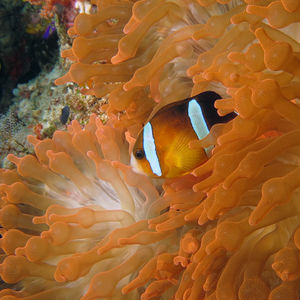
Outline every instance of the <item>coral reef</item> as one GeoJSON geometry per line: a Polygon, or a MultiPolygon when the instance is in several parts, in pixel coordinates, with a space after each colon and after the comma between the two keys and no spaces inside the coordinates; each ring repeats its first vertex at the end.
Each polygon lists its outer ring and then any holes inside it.
{"type": "Polygon", "coordinates": [[[54,86],[54,80],[65,72],[65,70],[58,61],[51,72],[45,70],[35,78],[26,83],[17,85],[13,92],[13,103],[6,114],[0,115],[0,167],[12,168],[14,166],[5,157],[10,153],[21,155],[33,153],[33,148],[27,141],[27,134],[34,134],[38,139],[51,138],[55,130],[60,129],[67,129],[63,125],[60,120],[62,108],[67,104],[70,108],[70,116],[69,120],[76,119],[83,125],[88,123],[90,113],[96,113],[105,122],[106,116],[100,110],[101,105],[107,101],[105,99],[99,100],[92,96],[85,96],[80,93],[78,87],[71,83],[63,86],[54,86]]]}
{"type": "Polygon", "coordinates": [[[26,137],[31,131],[26,127],[24,123],[12,109],[6,115],[0,115],[0,146],[1,152],[0,157],[2,162],[8,154],[11,153],[26,154],[28,150],[29,146],[26,142],[26,137]]]}
{"type": "Polygon", "coordinates": [[[53,137],[41,140],[29,135],[28,139],[34,146],[35,154],[19,158],[11,154],[7,158],[18,167],[13,170],[1,169],[0,178],[2,240],[3,261],[0,265],[0,276],[11,287],[0,291],[1,300],[33,299],[171,299],[198,300],[299,299],[300,211],[299,203],[300,121],[299,95],[300,55],[299,35],[300,3],[295,0],[268,1],[262,0],[212,0],[166,1],[154,0],[124,1],[96,0],[97,10],[94,14],[79,14],[68,33],[75,38],[71,49],[63,51],[62,55],[74,61],[67,74],[56,80],[56,84],[77,83],[83,94],[99,97],[108,96],[108,102],[102,106],[109,118],[105,124],[93,113],[85,126],[81,127],[78,121],[73,121],[66,131],[55,131],[53,137]],[[206,138],[190,143],[190,147],[213,147],[210,159],[187,176],[159,182],[134,173],[129,165],[129,154],[140,128],[151,113],[166,104],[207,90],[214,90],[224,97],[216,103],[220,116],[234,111],[239,115],[229,123],[214,125],[206,138]]]}
{"type": "Polygon", "coordinates": [[[9,108],[14,102],[12,91],[19,83],[26,83],[30,80],[35,78],[39,73],[45,71],[49,72],[53,67],[59,55],[58,38],[55,32],[45,40],[42,36],[48,24],[47,21],[42,22],[38,14],[37,9],[33,8],[31,5],[20,0],[13,1],[3,0],[0,4],[0,17],[1,21],[0,36],[0,111],[2,115],[7,112],[9,108]]]}
{"type": "Polygon", "coordinates": [[[74,91],[70,92],[68,87],[55,87],[53,81],[56,77],[61,75],[63,72],[62,68],[57,64],[51,72],[45,70],[37,77],[24,84],[18,84],[13,91],[13,102],[6,114],[2,114],[0,118],[0,161],[2,165],[10,168],[13,166],[4,158],[10,153],[23,155],[32,152],[33,149],[27,141],[27,134],[38,134],[36,127],[41,127],[39,137],[42,138],[53,136],[49,132],[50,128],[57,129],[57,124],[59,120],[60,111],[67,98],[74,94],[74,91]],[[65,94],[65,97],[60,96],[65,94]]]}

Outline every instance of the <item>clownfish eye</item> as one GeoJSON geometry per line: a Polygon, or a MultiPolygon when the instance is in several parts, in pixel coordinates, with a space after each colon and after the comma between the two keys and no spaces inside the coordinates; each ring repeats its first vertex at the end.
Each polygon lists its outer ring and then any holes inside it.
{"type": "Polygon", "coordinates": [[[135,155],[136,159],[140,160],[144,158],[145,157],[145,153],[142,149],[138,149],[135,153],[135,155]]]}

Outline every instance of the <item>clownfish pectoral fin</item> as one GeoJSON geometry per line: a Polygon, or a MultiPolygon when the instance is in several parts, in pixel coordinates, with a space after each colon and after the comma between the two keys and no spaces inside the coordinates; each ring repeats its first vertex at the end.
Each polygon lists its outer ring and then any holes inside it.
{"type": "Polygon", "coordinates": [[[176,168],[179,173],[179,169],[183,173],[190,171],[197,166],[198,166],[207,160],[207,156],[204,149],[199,149],[195,150],[190,148],[189,145],[190,138],[182,133],[175,139],[171,142],[169,150],[165,158],[165,163],[169,170],[167,171],[174,173],[176,168]],[[175,169],[172,171],[171,169],[175,169]]]}

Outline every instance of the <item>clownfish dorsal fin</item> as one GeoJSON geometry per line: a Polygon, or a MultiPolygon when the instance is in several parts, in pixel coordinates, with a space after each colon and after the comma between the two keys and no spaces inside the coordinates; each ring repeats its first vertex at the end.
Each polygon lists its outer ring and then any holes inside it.
{"type": "Polygon", "coordinates": [[[178,96],[175,98],[166,98],[164,99],[156,105],[145,123],[145,124],[151,120],[158,112],[162,110],[166,110],[181,103],[186,101],[189,98],[178,97],[178,96]],[[185,100],[182,100],[183,99],[185,100]]]}

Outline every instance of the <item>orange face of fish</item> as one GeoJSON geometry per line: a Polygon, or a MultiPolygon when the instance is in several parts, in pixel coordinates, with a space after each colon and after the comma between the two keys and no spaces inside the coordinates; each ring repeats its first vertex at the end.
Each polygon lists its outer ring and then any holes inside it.
{"type": "Polygon", "coordinates": [[[190,141],[204,138],[209,132],[209,130],[213,124],[218,123],[225,122],[234,117],[234,115],[223,117],[218,116],[214,104],[215,100],[222,98],[214,92],[205,92],[196,96],[168,105],[157,112],[146,124],[138,136],[133,151],[131,159],[131,163],[135,170],[153,177],[158,177],[167,178],[178,177],[186,174],[207,160],[207,155],[204,149],[192,149],[188,146],[190,141]]]}

